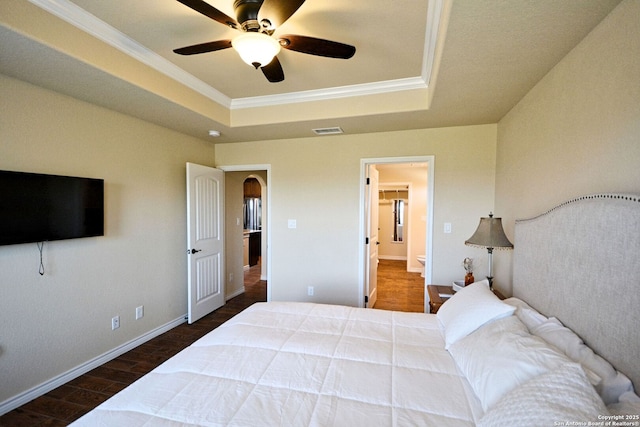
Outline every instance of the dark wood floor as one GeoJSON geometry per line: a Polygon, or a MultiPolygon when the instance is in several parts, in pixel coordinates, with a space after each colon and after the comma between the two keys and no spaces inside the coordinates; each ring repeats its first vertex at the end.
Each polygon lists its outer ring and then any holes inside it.
{"type": "Polygon", "coordinates": [[[420,273],[411,273],[406,271],[406,261],[386,260],[380,259],[378,267],[377,281],[378,291],[377,299],[374,308],[379,309],[412,312],[424,312],[424,278],[420,276],[420,273]]]}
{"type": "MultiPolygon", "coordinates": [[[[245,272],[245,293],[227,301],[226,305],[191,325],[185,323],[157,337],[52,391],[0,417],[0,426],[12,427],[29,426],[65,426],[89,411],[230,318],[255,302],[266,301],[266,282],[260,280],[260,267],[256,266],[245,272]]],[[[391,310],[423,312],[424,291],[423,280],[418,273],[406,273],[406,262],[381,260],[378,275],[378,301],[375,308],[391,310]]]]}

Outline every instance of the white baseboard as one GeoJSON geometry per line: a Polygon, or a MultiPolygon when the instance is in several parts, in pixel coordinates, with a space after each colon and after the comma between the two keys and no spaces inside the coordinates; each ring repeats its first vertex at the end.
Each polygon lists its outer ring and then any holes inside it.
{"type": "Polygon", "coordinates": [[[404,256],[400,256],[384,255],[379,255],[379,257],[377,258],[384,260],[393,260],[406,261],[408,257],[404,256]]]}
{"type": "Polygon", "coordinates": [[[244,293],[245,292],[245,288],[243,285],[243,287],[231,294],[226,296],[224,301],[228,301],[233,298],[244,293]]]}
{"type": "Polygon", "coordinates": [[[180,317],[142,335],[76,367],[39,385],[6,400],[0,403],[0,416],[19,407],[78,377],[144,343],[170,330],[186,321],[186,314],[180,317]]]}

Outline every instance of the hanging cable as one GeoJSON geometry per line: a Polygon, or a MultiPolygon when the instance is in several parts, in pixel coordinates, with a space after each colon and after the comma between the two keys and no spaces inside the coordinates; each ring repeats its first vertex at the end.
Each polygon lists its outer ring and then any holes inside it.
{"type": "Polygon", "coordinates": [[[40,262],[39,273],[42,277],[43,274],[44,276],[45,270],[43,262],[43,252],[44,242],[37,242],[37,246],[39,250],[40,254],[40,262]]]}

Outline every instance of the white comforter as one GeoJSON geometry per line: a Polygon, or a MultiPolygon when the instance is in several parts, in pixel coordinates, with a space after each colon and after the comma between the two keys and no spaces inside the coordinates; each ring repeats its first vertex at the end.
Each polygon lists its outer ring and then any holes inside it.
{"type": "Polygon", "coordinates": [[[482,413],[479,402],[447,351],[435,315],[405,313],[306,303],[261,303],[248,308],[77,421],[78,426],[178,425],[293,426],[402,426],[409,425],[472,426],[482,413]]]}

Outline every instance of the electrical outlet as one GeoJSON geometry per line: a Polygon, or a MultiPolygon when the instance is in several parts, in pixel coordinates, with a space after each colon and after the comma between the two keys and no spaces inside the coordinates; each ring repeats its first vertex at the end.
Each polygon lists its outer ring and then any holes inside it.
{"type": "Polygon", "coordinates": [[[116,316],[112,318],[112,330],[118,329],[120,326],[120,320],[119,316],[116,316]]]}
{"type": "Polygon", "coordinates": [[[232,271],[230,274],[229,272],[229,282],[233,282],[234,278],[234,275],[232,271]]]}
{"type": "Polygon", "coordinates": [[[141,319],[144,315],[144,306],[139,306],[135,308],[137,309],[136,310],[135,315],[136,320],[141,319]]]}
{"type": "Polygon", "coordinates": [[[309,296],[313,296],[314,294],[314,287],[312,286],[308,286],[308,294],[309,296]]]}

